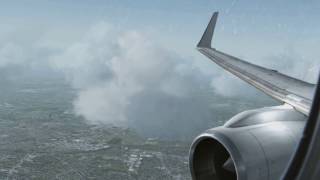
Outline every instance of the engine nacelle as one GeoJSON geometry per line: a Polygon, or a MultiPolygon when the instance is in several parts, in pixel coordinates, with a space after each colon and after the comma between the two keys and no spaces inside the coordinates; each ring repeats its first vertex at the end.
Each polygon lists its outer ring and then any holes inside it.
{"type": "Polygon", "coordinates": [[[284,106],[271,107],[254,110],[246,111],[235,116],[231,119],[223,126],[207,130],[206,132],[198,136],[191,145],[189,161],[191,173],[194,180],[257,180],[275,180],[280,178],[290,159],[302,134],[307,117],[291,108],[284,106]]]}

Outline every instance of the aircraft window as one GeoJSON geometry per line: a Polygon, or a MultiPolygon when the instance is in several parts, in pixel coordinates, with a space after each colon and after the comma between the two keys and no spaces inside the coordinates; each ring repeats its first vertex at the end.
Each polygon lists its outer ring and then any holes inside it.
{"type": "Polygon", "coordinates": [[[320,122],[320,81],[320,75],[319,79],[316,92],[314,98],[313,106],[305,129],[304,130],[303,136],[295,153],[294,154],[289,166],[283,176],[283,180],[295,179],[299,180],[306,179],[314,180],[319,179],[320,175],[320,162],[318,156],[320,150],[319,146],[320,122]]]}
{"type": "Polygon", "coordinates": [[[13,0],[0,3],[0,179],[88,179],[155,180],[162,179],[175,180],[208,179],[214,177],[218,179],[276,179],[282,175],[303,131],[311,104],[312,97],[320,66],[319,58],[320,2],[311,0],[302,2],[295,0],[288,2],[258,1],[168,0],[154,1],[110,0],[106,1],[64,0],[49,1],[33,0],[13,0]]]}

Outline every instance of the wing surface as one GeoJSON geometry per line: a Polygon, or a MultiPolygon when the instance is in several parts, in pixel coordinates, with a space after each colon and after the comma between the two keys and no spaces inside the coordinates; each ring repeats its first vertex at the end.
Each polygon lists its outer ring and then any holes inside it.
{"type": "Polygon", "coordinates": [[[310,109],[315,88],[315,85],[286,75],[279,72],[275,70],[259,66],[240,59],[227,54],[223,52],[217,50],[211,47],[211,43],[216,23],[217,22],[218,12],[215,12],[212,17],[200,41],[197,46],[197,49],[203,54],[220,66],[231,73],[262,91],[268,95],[280,101],[290,105],[294,107],[298,111],[308,116],[310,109]]]}

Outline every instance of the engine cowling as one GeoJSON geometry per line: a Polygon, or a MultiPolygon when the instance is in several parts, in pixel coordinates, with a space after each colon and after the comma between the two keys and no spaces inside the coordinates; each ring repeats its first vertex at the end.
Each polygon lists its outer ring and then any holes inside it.
{"type": "Polygon", "coordinates": [[[223,126],[211,129],[198,136],[191,145],[189,160],[189,164],[192,177],[195,180],[237,180],[274,180],[280,178],[301,136],[307,117],[291,108],[284,105],[284,106],[271,107],[247,111],[241,113],[235,116],[231,119],[223,126]]]}

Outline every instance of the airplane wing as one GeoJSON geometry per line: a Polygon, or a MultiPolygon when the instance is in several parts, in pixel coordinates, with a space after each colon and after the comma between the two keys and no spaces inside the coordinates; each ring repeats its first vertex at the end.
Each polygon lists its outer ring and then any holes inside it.
{"type": "Polygon", "coordinates": [[[290,105],[294,107],[298,111],[308,116],[310,109],[315,88],[315,84],[311,84],[295,78],[286,75],[279,72],[275,70],[262,67],[245,61],[222,52],[215,49],[211,47],[211,43],[217,19],[218,15],[218,12],[215,12],[212,17],[200,41],[197,46],[197,49],[203,54],[220,66],[231,73],[262,91],[268,95],[280,101],[290,105]]]}

